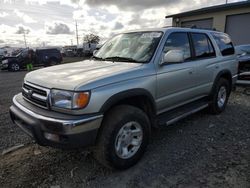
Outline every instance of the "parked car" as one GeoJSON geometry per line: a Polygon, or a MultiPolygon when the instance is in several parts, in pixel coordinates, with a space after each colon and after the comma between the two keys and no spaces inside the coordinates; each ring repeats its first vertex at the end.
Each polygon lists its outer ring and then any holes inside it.
{"type": "MultiPolygon", "coordinates": [[[[33,66],[50,66],[54,65],[59,64],[62,62],[62,56],[59,50],[57,49],[37,49],[35,52],[35,58],[34,56],[33,66]]],[[[2,60],[1,65],[1,69],[4,70],[14,71],[18,71],[21,69],[25,68],[28,58],[28,54],[29,48],[22,50],[18,55],[9,57],[4,57],[2,60]]]]}
{"type": "Polygon", "coordinates": [[[50,48],[48,49],[36,49],[35,54],[36,52],[36,63],[39,65],[50,66],[60,64],[62,61],[63,60],[62,55],[58,49],[54,48],[50,48]]]}
{"type": "Polygon", "coordinates": [[[13,97],[13,104],[10,108],[11,119],[24,131],[36,140],[37,144],[55,147],[64,148],[92,147],[96,159],[108,167],[120,169],[125,169],[137,163],[145,151],[150,138],[150,134],[153,127],[170,125],[183,118],[207,107],[211,113],[218,114],[224,111],[231,91],[237,78],[237,71],[238,63],[233,45],[228,35],[220,32],[204,30],[181,28],[159,28],[127,32],[117,35],[105,43],[92,59],[70,64],[61,65],[38,70],[28,73],[25,77],[22,92],[13,97]]]}
{"type": "Polygon", "coordinates": [[[238,79],[240,84],[240,81],[250,81],[250,44],[248,45],[240,45],[235,47],[239,62],[239,74],[238,79]]]}

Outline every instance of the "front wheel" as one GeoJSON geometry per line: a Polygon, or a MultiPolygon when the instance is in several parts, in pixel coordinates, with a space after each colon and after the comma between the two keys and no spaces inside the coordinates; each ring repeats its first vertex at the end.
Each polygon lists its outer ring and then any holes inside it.
{"type": "Polygon", "coordinates": [[[130,167],[137,163],[144,153],[149,140],[150,134],[150,123],[148,118],[146,114],[141,110],[135,107],[127,105],[121,105],[116,107],[109,111],[103,122],[100,132],[97,145],[94,152],[94,155],[97,160],[106,166],[112,168],[121,169],[125,169],[130,167]]]}
{"type": "Polygon", "coordinates": [[[20,70],[20,65],[19,64],[14,62],[15,63],[11,63],[9,69],[9,71],[15,72],[20,70]]]}
{"type": "Polygon", "coordinates": [[[218,114],[224,111],[226,107],[231,90],[230,87],[229,81],[223,78],[221,78],[217,83],[211,97],[211,102],[209,108],[210,113],[214,114],[218,114]]]}

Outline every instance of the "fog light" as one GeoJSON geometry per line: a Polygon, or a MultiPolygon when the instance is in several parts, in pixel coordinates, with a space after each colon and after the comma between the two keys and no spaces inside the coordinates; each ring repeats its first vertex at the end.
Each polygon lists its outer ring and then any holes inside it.
{"type": "Polygon", "coordinates": [[[44,135],[45,138],[52,141],[59,142],[60,138],[59,135],[48,133],[45,132],[44,135]]]}

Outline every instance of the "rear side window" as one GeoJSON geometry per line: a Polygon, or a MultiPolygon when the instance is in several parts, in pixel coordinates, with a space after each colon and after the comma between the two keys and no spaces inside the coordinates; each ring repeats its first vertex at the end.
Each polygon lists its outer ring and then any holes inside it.
{"type": "Polygon", "coordinates": [[[206,34],[200,33],[191,33],[192,39],[194,46],[195,58],[201,59],[204,58],[215,57],[215,51],[212,45],[210,40],[206,34]]]}
{"type": "Polygon", "coordinates": [[[235,50],[231,40],[229,36],[223,33],[212,33],[212,35],[216,42],[223,56],[232,55],[235,53],[235,50]]]}
{"type": "Polygon", "coordinates": [[[183,32],[184,33],[181,32],[177,33],[171,33],[167,39],[167,40],[164,47],[164,53],[168,52],[170,50],[183,50],[184,54],[184,58],[185,60],[189,60],[191,58],[191,54],[189,41],[188,34],[183,32]]]}

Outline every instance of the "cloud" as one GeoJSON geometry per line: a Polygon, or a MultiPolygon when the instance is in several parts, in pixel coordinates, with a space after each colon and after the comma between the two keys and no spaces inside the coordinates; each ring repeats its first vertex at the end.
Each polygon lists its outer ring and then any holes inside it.
{"type": "Polygon", "coordinates": [[[116,30],[118,30],[124,28],[124,25],[122,23],[118,22],[116,22],[114,28],[116,30]]]}
{"type": "MultiPolygon", "coordinates": [[[[193,9],[224,3],[226,0],[190,0],[186,1],[182,0],[111,0],[25,0],[21,1],[13,0],[0,0],[1,4],[0,17],[0,38],[5,40],[5,44],[17,46],[24,46],[23,35],[15,33],[23,33],[23,29],[27,29],[29,33],[27,39],[28,46],[39,46],[44,43],[51,46],[56,45],[70,45],[72,38],[75,45],[76,43],[76,38],[74,34],[75,28],[75,20],[77,21],[78,27],[79,41],[87,34],[92,33],[99,35],[103,41],[120,32],[127,30],[141,29],[151,27],[161,27],[172,24],[171,19],[165,19],[165,16],[193,9]]],[[[231,0],[231,2],[236,0],[231,0]]]]}
{"type": "MultiPolygon", "coordinates": [[[[158,1],[150,0],[111,0],[85,0],[85,3],[91,6],[115,5],[116,6],[124,10],[124,9],[129,10],[140,10],[150,8],[165,6],[167,6],[181,2],[181,0],[156,0],[158,1]]],[[[76,2],[76,0],[73,1],[76,2]]]]}
{"type": "Polygon", "coordinates": [[[25,23],[36,23],[37,21],[33,19],[33,18],[22,12],[17,9],[14,9],[14,13],[17,14],[15,15],[22,19],[25,23]]]}
{"type": "Polygon", "coordinates": [[[30,33],[30,29],[29,28],[22,25],[18,25],[17,28],[17,29],[15,33],[16,34],[22,34],[26,33],[26,34],[30,33]]]}
{"type": "Polygon", "coordinates": [[[0,13],[0,18],[3,18],[9,15],[9,14],[5,12],[1,12],[3,13],[0,13]]]}
{"type": "Polygon", "coordinates": [[[46,33],[49,34],[53,35],[62,34],[73,34],[73,33],[70,29],[70,27],[66,24],[62,22],[55,22],[51,24],[47,24],[46,27],[46,33]]]}
{"type": "Polygon", "coordinates": [[[0,43],[4,43],[5,41],[0,39],[0,43]]]}

